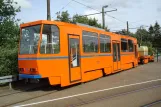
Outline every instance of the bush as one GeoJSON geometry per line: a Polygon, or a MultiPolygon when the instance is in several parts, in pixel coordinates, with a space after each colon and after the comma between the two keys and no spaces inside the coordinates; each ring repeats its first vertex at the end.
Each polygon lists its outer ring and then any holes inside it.
{"type": "Polygon", "coordinates": [[[0,76],[12,75],[17,74],[18,74],[18,55],[17,57],[18,53],[17,55],[18,50],[17,52],[18,49],[17,48],[11,49],[4,48],[0,48],[1,52],[0,50],[0,76]]]}

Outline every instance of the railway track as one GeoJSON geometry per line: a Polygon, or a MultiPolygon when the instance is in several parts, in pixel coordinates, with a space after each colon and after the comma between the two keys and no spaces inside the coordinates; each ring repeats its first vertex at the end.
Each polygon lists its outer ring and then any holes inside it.
{"type": "MultiPolygon", "coordinates": [[[[59,89],[58,87],[56,91],[56,89],[54,86],[54,89],[52,87],[43,86],[45,87],[41,87],[41,89],[50,90],[52,90],[53,89],[53,91],[45,92],[45,93],[40,95],[36,95],[33,97],[26,98],[19,101],[17,101],[15,102],[2,105],[0,106],[2,107],[11,106],[15,104],[24,102],[30,100],[44,96],[45,96],[58,91],[59,89]]],[[[27,90],[28,91],[23,92],[19,92],[6,95],[4,95],[8,97],[11,96],[15,94],[22,94],[20,93],[24,94],[23,93],[35,90],[39,89],[38,88],[37,86],[36,88],[27,90]]],[[[40,88],[40,87],[39,86],[39,88],[40,88]]],[[[2,97],[2,96],[1,95],[1,97],[2,97]]],[[[4,96],[3,95],[3,97],[4,97],[4,96]]]]}
{"type": "MultiPolygon", "coordinates": [[[[149,84],[145,84],[145,86],[141,84],[140,83],[138,87],[132,87],[136,85],[128,85],[127,84],[127,88],[123,87],[119,86],[117,86],[122,88],[109,88],[109,90],[105,92],[110,93],[114,90],[115,92],[111,94],[107,94],[105,93],[100,95],[102,96],[96,94],[96,97],[91,97],[89,94],[89,99],[83,99],[81,98],[83,97],[78,97],[80,96],[78,95],[83,96],[86,98],[86,96],[88,92],[86,93],[79,94],[63,97],[63,98],[50,99],[49,102],[53,103],[52,105],[56,104],[56,106],[57,104],[58,106],[57,101],[59,99],[63,100],[68,101],[68,98],[70,98],[69,100],[73,101],[72,100],[71,98],[75,98],[74,97],[80,101],[76,103],[77,102],[72,102],[66,105],[61,106],[60,104],[60,107],[68,106],[69,107],[74,107],[86,105],[97,102],[105,100],[109,100],[116,97],[120,97],[121,98],[125,96],[126,95],[134,94],[138,92],[143,92],[147,90],[152,90],[156,88],[160,88],[161,87],[161,83],[160,82],[156,84],[155,83],[149,84]],[[132,88],[128,88],[129,86],[132,88]],[[119,91],[122,90],[124,91],[119,91]]],[[[34,106],[38,104],[41,104],[41,102],[45,102],[47,105],[48,99],[47,101],[43,101],[31,103],[29,104],[25,104],[25,102],[28,102],[30,100],[41,97],[44,96],[42,97],[47,97],[47,95],[54,93],[53,92],[49,93],[39,96],[35,97],[31,99],[27,99],[24,101],[20,101],[20,102],[15,103],[16,105],[21,103],[22,104],[24,103],[24,105],[20,105],[15,107],[24,107],[34,105],[34,106]]],[[[14,105],[14,104],[9,104],[11,105],[7,105],[10,106],[14,105]]],[[[94,94],[93,92],[89,92],[92,94],[92,93],[94,94]]],[[[62,103],[63,103],[63,101],[59,101],[62,103]]],[[[135,84],[137,85],[139,84],[135,84]]],[[[46,106],[45,104],[44,106],[46,106]]]]}
{"type": "MultiPolygon", "coordinates": [[[[112,95],[111,96],[107,96],[98,98],[91,100],[85,101],[83,100],[82,102],[82,100],[78,98],[81,102],[81,103],[70,105],[68,106],[70,107],[74,107],[81,106],[96,102],[104,100],[106,100],[116,97],[120,97],[126,95],[132,94],[138,92],[144,91],[156,88],[161,87],[161,84],[157,85],[151,86],[150,87],[142,88],[134,90],[121,93],[112,95]]],[[[147,104],[143,106],[140,107],[151,107],[157,104],[161,103],[161,100],[159,100],[152,103],[148,104],[147,104]]]]}
{"type": "Polygon", "coordinates": [[[152,107],[156,105],[161,104],[161,99],[159,100],[158,100],[154,102],[141,106],[142,107],[152,107]]]}
{"type": "Polygon", "coordinates": [[[20,93],[29,92],[29,91],[38,90],[36,89],[43,87],[41,86],[37,87],[36,87],[28,89],[22,91],[18,91],[14,90],[14,92],[9,92],[9,93],[6,91],[2,91],[5,93],[6,92],[8,94],[4,94],[0,95],[0,97],[3,97],[12,95],[20,93]]]}
{"type": "Polygon", "coordinates": [[[54,91],[50,92],[49,92],[45,94],[36,96],[31,98],[29,98],[16,102],[8,104],[6,104],[0,107],[14,106],[13,105],[27,101],[37,98],[47,95],[52,94],[50,93],[58,92],[56,91],[52,92],[54,91]]]}
{"type": "MultiPolygon", "coordinates": [[[[57,92],[62,90],[67,89],[71,87],[72,87],[74,86],[70,86],[62,88],[63,87],[58,86],[54,86],[46,85],[48,86],[37,87],[30,89],[27,90],[23,92],[20,91],[20,92],[10,94],[2,96],[0,96],[0,98],[3,97],[7,96],[7,97],[11,96],[15,94],[20,94],[18,93],[22,94],[20,93],[24,94],[23,93],[32,91],[37,90],[45,90],[45,93],[44,94],[33,96],[35,97],[26,98],[22,100],[11,103],[5,104],[4,105],[0,105],[0,107],[8,107],[9,105],[9,107],[19,103],[21,103],[34,99],[44,96],[46,96],[57,92]]],[[[75,84],[77,85],[73,85],[76,86],[80,84],[75,84]]]]}
{"type": "Polygon", "coordinates": [[[42,84],[41,84],[34,87],[25,89],[26,90],[20,90],[22,89],[18,90],[19,89],[11,90],[3,91],[3,93],[1,93],[0,98],[1,99],[5,98],[9,98],[15,95],[16,97],[17,94],[22,95],[27,94],[29,92],[33,93],[39,90],[46,90],[43,94],[37,95],[34,96],[36,97],[30,97],[22,99],[19,101],[18,101],[11,103],[5,104],[1,104],[0,107],[4,107],[13,105],[19,103],[29,100],[43,96],[56,92],[59,90],[61,90],[59,86],[57,86],[53,87],[48,84],[44,84],[46,83],[42,84]]]}
{"type": "Polygon", "coordinates": [[[37,90],[40,88],[46,87],[50,85],[46,83],[48,82],[45,81],[44,83],[44,81],[40,83],[33,86],[29,86],[32,84],[28,84],[26,89],[22,89],[22,87],[23,87],[27,84],[21,82],[21,87],[22,85],[21,89],[20,87],[16,87],[15,85],[14,89],[10,90],[6,89],[8,90],[4,90],[3,88],[2,94],[1,92],[0,97],[8,96],[20,93],[32,91],[37,90]]]}

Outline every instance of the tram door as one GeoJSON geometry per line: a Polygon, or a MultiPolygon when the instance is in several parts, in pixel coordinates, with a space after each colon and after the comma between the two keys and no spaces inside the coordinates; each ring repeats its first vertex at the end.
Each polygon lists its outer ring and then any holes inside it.
{"type": "Polygon", "coordinates": [[[120,70],[121,70],[121,66],[120,57],[120,42],[116,41],[114,41],[112,42],[113,46],[113,71],[116,72],[120,70]]]}
{"type": "Polygon", "coordinates": [[[80,49],[79,36],[69,35],[69,46],[68,44],[69,48],[69,74],[70,82],[74,82],[79,81],[81,80],[81,76],[80,65],[80,49]]]}

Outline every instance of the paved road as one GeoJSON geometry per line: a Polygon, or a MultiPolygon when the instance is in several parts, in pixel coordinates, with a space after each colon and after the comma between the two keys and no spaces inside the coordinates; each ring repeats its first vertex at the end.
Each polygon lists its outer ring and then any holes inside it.
{"type": "MultiPolygon", "coordinates": [[[[51,87],[43,89],[38,89],[33,91],[27,92],[19,93],[9,96],[0,97],[0,106],[13,105],[22,105],[27,104],[44,101],[54,99],[61,98],[66,96],[77,95],[77,94],[90,92],[98,90],[107,89],[114,87],[123,86],[130,84],[133,84],[152,80],[161,79],[161,62],[153,62],[155,63],[151,63],[144,65],[139,66],[136,68],[125,71],[112,75],[107,76],[84,84],[77,85],[63,89],[59,91],[54,88],[56,87],[51,87]]],[[[35,105],[31,105],[34,106],[41,107],[45,106],[59,107],[74,106],[79,105],[83,107],[136,107],[151,103],[161,99],[161,81],[152,81],[143,84],[139,84],[125,87],[111,89],[111,90],[88,94],[64,99],[60,99],[60,100],[43,103],[35,105]]],[[[156,107],[161,105],[157,104],[156,107]]]]}

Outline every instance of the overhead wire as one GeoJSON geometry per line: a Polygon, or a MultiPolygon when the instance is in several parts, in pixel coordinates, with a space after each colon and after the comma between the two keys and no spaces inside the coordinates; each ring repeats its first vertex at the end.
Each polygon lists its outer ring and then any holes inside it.
{"type": "Polygon", "coordinates": [[[73,0],[73,1],[86,7],[96,11],[100,12],[100,11],[96,9],[86,5],[82,3],[75,0],[73,0]]]}
{"type": "MultiPolygon", "coordinates": [[[[100,12],[100,11],[90,6],[85,5],[85,4],[80,2],[76,0],[72,0],[68,2],[61,10],[65,8],[67,6],[73,1],[79,4],[91,9],[96,11],[100,12]]],[[[107,16],[112,18],[123,23],[127,23],[117,18],[106,13],[104,14],[107,15],[107,16]]]]}
{"type": "MultiPolygon", "coordinates": [[[[81,16],[88,16],[92,15],[101,14],[103,12],[98,12],[100,13],[95,13],[84,15],[81,16]]],[[[104,11],[104,13],[108,12],[117,11],[115,10],[112,10],[108,11],[104,11]]]]}
{"type": "MultiPolygon", "coordinates": [[[[55,13],[56,14],[58,15],[61,11],[67,7],[73,0],[70,0],[67,4],[63,6],[60,10],[55,13]]],[[[52,16],[52,18],[53,18],[53,17],[52,16]]]]}
{"type": "Polygon", "coordinates": [[[62,11],[64,9],[72,2],[74,1],[72,0],[70,0],[67,4],[62,7],[58,12],[62,11]]]}
{"type": "MultiPolygon", "coordinates": [[[[61,8],[58,12],[62,11],[63,9],[67,7],[70,3],[74,1],[75,2],[88,8],[94,10],[98,12],[100,12],[100,11],[92,7],[80,2],[76,0],[70,0],[66,5],[61,8]]],[[[117,18],[106,13],[104,14],[107,15],[107,16],[112,18],[116,20],[125,24],[126,24],[126,21],[123,21],[117,18]]],[[[132,24],[128,24],[131,25],[134,27],[132,24]]]]}
{"type": "MultiPolygon", "coordinates": [[[[82,3],[77,1],[78,0],[73,0],[73,1],[86,7],[96,11],[100,12],[100,11],[96,9],[86,5],[82,3]]],[[[107,15],[107,16],[112,18],[123,23],[127,23],[117,18],[106,13],[105,15],[107,15]]]]}

